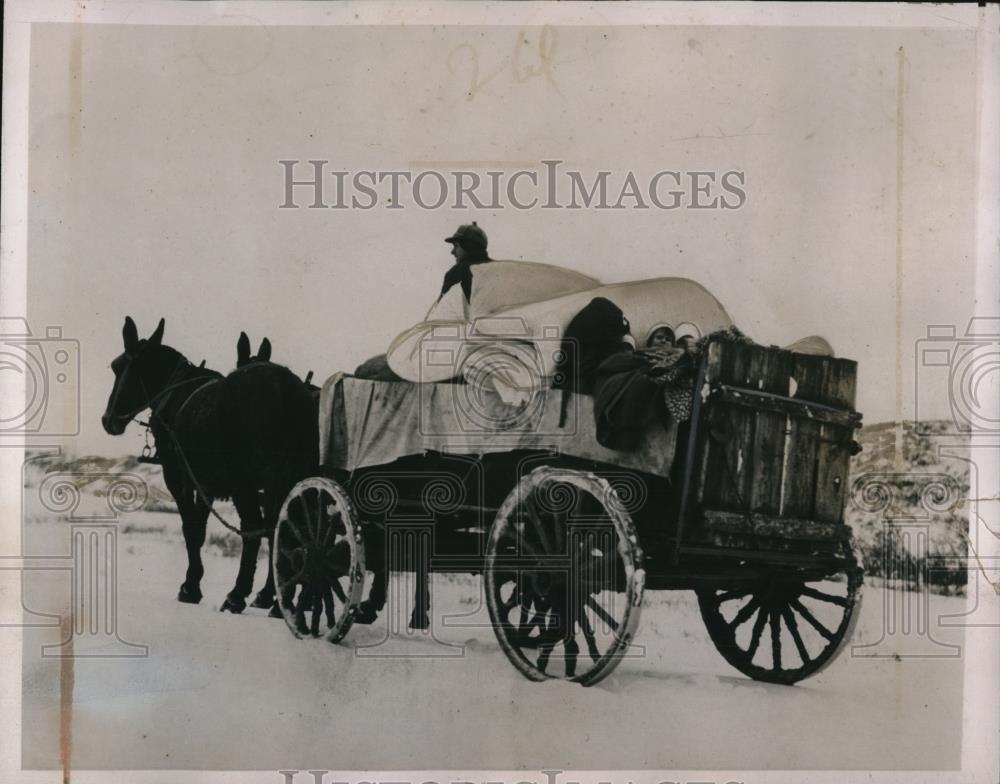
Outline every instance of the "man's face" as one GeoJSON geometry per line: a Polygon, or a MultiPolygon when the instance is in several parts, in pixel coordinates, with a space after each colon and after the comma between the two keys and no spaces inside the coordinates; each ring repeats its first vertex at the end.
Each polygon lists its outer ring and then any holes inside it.
{"type": "Polygon", "coordinates": [[[452,247],[451,254],[456,260],[457,262],[461,262],[465,258],[466,254],[465,249],[457,242],[451,242],[452,247]]]}

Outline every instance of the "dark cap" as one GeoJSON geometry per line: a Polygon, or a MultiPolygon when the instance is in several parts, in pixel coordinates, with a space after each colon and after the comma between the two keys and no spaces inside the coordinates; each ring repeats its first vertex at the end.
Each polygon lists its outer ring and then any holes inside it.
{"type": "Polygon", "coordinates": [[[471,224],[459,226],[452,236],[445,239],[446,242],[453,243],[459,243],[467,250],[477,250],[486,251],[488,244],[488,239],[486,234],[474,220],[471,224]]]}

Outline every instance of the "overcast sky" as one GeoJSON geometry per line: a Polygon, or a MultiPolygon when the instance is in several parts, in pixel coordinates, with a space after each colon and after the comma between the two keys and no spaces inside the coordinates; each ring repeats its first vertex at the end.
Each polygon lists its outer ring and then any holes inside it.
{"type": "MultiPolygon", "coordinates": [[[[550,29],[499,27],[238,28],[35,25],[32,38],[28,314],[36,335],[52,324],[80,342],[83,424],[76,451],[112,454],[136,449],[137,433],[116,440],[103,434],[99,421],[112,383],[109,361],[121,350],[121,321],[130,313],[145,335],[165,316],[166,342],[222,371],[233,368],[239,331],[272,339],[275,360],[322,378],[384,350],[395,335],[424,315],[451,260],[442,238],[473,218],[489,233],[492,256],[564,264],[611,283],[665,275],[695,278],[716,295],[742,329],[761,343],[784,344],[813,333],[828,337],[838,354],[859,361],[859,407],[868,423],[896,417],[897,283],[901,283],[904,417],[914,416],[915,343],[932,323],[965,326],[974,306],[975,33],[937,30],[623,27],[550,29]],[[658,171],[744,171],[746,203],[740,210],[577,210],[405,209],[285,210],[281,159],[323,159],[342,171],[419,169],[433,161],[515,170],[553,157],[591,177],[601,170],[650,176],[658,171]],[[897,279],[897,236],[902,238],[902,277],[897,279]],[[903,190],[896,189],[901,138],[903,190]]],[[[943,384],[927,383],[921,390],[920,413],[948,416],[943,384]]]]}

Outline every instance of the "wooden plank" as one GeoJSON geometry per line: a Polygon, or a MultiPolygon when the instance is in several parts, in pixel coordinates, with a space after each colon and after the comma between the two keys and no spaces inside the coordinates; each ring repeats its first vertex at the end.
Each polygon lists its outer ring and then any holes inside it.
{"type": "Polygon", "coordinates": [[[725,384],[719,384],[713,392],[721,401],[798,418],[811,419],[821,423],[828,423],[848,427],[852,427],[860,422],[860,415],[847,409],[835,408],[826,405],[775,394],[743,389],[725,384]]]}
{"type": "Polygon", "coordinates": [[[753,346],[751,365],[747,386],[766,394],[787,395],[789,390],[789,376],[793,367],[794,356],[791,352],[760,346],[753,346]]]}
{"type": "Polygon", "coordinates": [[[819,401],[835,407],[841,407],[853,410],[855,404],[857,363],[849,360],[834,360],[831,364],[824,390],[824,400],[819,401]]]}
{"type": "MultiPolygon", "coordinates": [[[[711,403],[703,409],[703,424],[700,440],[704,466],[701,484],[692,491],[692,498],[697,506],[705,506],[717,509],[721,504],[719,489],[720,480],[725,477],[725,456],[723,444],[719,440],[720,435],[726,433],[727,418],[717,405],[711,403]]],[[[725,343],[711,343],[709,347],[705,379],[711,384],[728,380],[732,377],[734,356],[732,352],[727,352],[725,343]]],[[[695,395],[699,394],[699,390],[695,390],[695,395]]]]}
{"type": "MultiPolygon", "coordinates": [[[[854,430],[860,423],[860,416],[856,414],[857,418],[849,427],[826,426],[821,429],[817,457],[814,515],[819,520],[832,523],[842,523],[847,496],[847,489],[851,442],[854,436],[854,430]]],[[[856,389],[856,363],[849,360],[832,360],[829,365],[821,396],[823,403],[853,409],[856,389]]]]}
{"type": "MultiPolygon", "coordinates": [[[[780,512],[783,516],[809,518],[815,516],[815,508],[817,473],[817,459],[819,448],[820,426],[817,422],[805,419],[789,418],[788,448],[785,463],[780,512]]],[[[795,397],[802,400],[819,402],[824,399],[824,391],[831,362],[829,358],[794,354],[791,375],[795,382],[795,397]]]]}
{"type": "Polygon", "coordinates": [[[846,499],[850,456],[849,445],[853,436],[853,428],[848,433],[842,428],[825,425],[821,427],[817,464],[814,513],[817,520],[830,523],[842,523],[846,499]]]}
{"type": "Polygon", "coordinates": [[[708,348],[708,357],[706,367],[706,381],[713,384],[719,381],[725,381],[726,377],[722,366],[725,352],[725,346],[721,343],[711,343],[708,348]]]}
{"type": "Polygon", "coordinates": [[[828,372],[831,365],[835,360],[827,357],[797,354],[792,354],[793,362],[791,376],[794,380],[796,389],[794,397],[800,400],[822,403],[826,402],[824,393],[828,372]]]}
{"type": "MultiPolygon", "coordinates": [[[[711,404],[701,410],[701,423],[691,422],[692,428],[697,425],[701,428],[694,455],[689,450],[686,459],[691,460],[700,458],[700,471],[694,470],[692,476],[693,485],[690,490],[690,508],[700,508],[706,506],[718,506],[718,495],[715,491],[721,466],[721,459],[719,455],[719,445],[712,439],[709,426],[710,420],[719,415],[714,413],[715,406],[711,404]]],[[[713,385],[725,376],[722,367],[724,347],[721,343],[711,343],[708,347],[708,357],[705,362],[705,382],[713,385]]],[[[695,390],[696,395],[700,394],[700,390],[695,390]]]]}
{"type": "Polygon", "coordinates": [[[699,474],[704,478],[697,498],[702,509],[745,513],[751,510],[790,519],[814,520],[825,524],[840,524],[843,519],[850,441],[861,418],[853,409],[856,390],[856,362],[820,356],[794,354],[773,348],[719,342],[710,347],[708,377],[714,392],[708,408],[715,438],[706,437],[699,474]]]}
{"type": "MultiPolygon", "coordinates": [[[[743,408],[713,403],[708,416],[708,429],[706,445],[708,452],[706,476],[702,496],[703,505],[709,508],[739,510],[748,508],[749,466],[747,447],[753,437],[754,413],[743,408]]],[[[732,383],[745,383],[749,370],[751,353],[734,344],[721,344],[715,378],[732,383]]]]}
{"type": "Polygon", "coordinates": [[[756,427],[752,441],[749,445],[751,468],[749,510],[776,515],[780,512],[783,462],[786,437],[786,417],[774,413],[758,412],[756,419],[756,427]]]}
{"type": "MultiPolygon", "coordinates": [[[[765,561],[770,564],[786,564],[795,566],[816,568],[827,562],[818,560],[815,554],[803,554],[766,550],[730,547],[723,547],[719,545],[685,545],[680,548],[681,556],[703,556],[739,558],[749,563],[765,561]]],[[[826,571],[841,560],[831,556],[823,556],[829,561],[830,565],[822,570],[826,571]]],[[[740,570],[745,568],[741,563],[740,570]]]]}
{"type": "MultiPolygon", "coordinates": [[[[786,415],[782,413],[757,412],[752,441],[748,442],[750,466],[750,488],[749,510],[771,514],[779,513],[781,504],[782,472],[786,439],[786,415]]],[[[787,394],[793,355],[788,352],[769,350],[756,346],[751,355],[749,380],[751,387],[764,394],[787,394]]]]}
{"type": "Polygon", "coordinates": [[[706,532],[718,531],[801,540],[830,541],[840,541],[849,537],[850,529],[846,526],[822,522],[817,520],[771,516],[759,513],[755,513],[750,516],[721,511],[709,511],[704,512],[703,522],[706,532]]]}

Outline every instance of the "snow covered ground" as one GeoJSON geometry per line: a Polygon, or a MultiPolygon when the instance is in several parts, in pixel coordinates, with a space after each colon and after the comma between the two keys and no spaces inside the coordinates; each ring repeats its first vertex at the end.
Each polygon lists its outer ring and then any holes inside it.
{"type": "MultiPolygon", "coordinates": [[[[949,653],[912,636],[885,638],[877,650],[889,658],[859,657],[848,648],[826,671],[792,688],[753,682],[731,668],[709,642],[692,593],[647,593],[634,657],[623,662],[611,677],[591,689],[563,683],[534,684],[522,678],[506,660],[489,627],[477,577],[436,575],[433,583],[434,633],[393,632],[383,644],[386,627],[354,627],[343,645],[294,639],[283,623],[253,609],[238,617],[217,611],[236,574],[237,561],[218,546],[205,548],[204,601],[196,607],[174,600],[186,565],[177,516],[141,511],[123,518],[119,527],[118,634],[126,641],[149,645],[148,658],[102,658],[108,638],[77,637],[73,663],[41,657],[41,645],[60,642],[59,628],[28,629],[24,643],[23,767],[59,768],[60,669],[72,666],[72,767],[78,769],[427,769],[596,768],[659,769],[925,769],[959,767],[963,679],[961,658],[910,658],[907,653],[949,653]]],[[[884,637],[883,598],[929,612],[936,640],[961,645],[961,630],[935,628],[940,614],[962,612],[962,598],[894,592],[869,584],[854,644],[874,643],[884,637]]],[[[25,586],[33,611],[64,609],[70,581],[65,574],[29,573],[25,586]]],[[[70,552],[66,522],[35,522],[26,527],[27,540],[34,552],[70,552]]]]}

